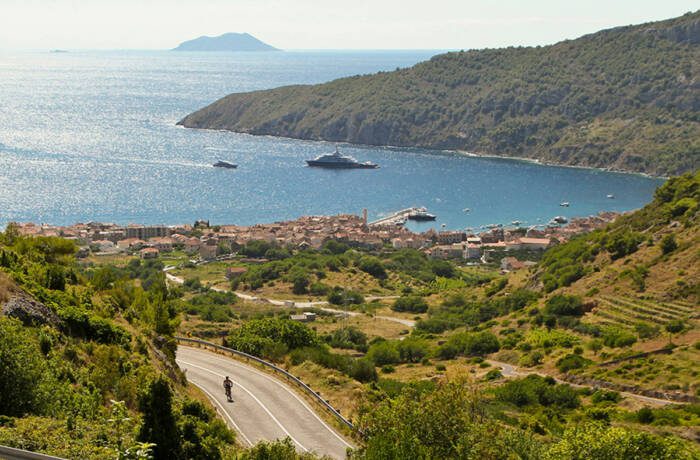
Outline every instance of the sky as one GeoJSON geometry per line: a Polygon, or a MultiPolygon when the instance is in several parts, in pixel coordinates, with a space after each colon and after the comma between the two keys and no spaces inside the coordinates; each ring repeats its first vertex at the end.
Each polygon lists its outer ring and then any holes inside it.
{"type": "Polygon", "coordinates": [[[217,35],[228,32],[247,32],[279,49],[468,49],[517,45],[543,45],[612,27],[675,17],[700,8],[698,0],[346,0],[16,0],[0,0],[0,49],[168,49],[185,40],[204,35],[217,35]]]}

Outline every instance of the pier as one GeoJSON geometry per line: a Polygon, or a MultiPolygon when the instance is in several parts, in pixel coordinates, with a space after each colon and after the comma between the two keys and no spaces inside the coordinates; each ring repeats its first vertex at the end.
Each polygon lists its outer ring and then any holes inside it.
{"type": "Polygon", "coordinates": [[[386,217],[368,223],[369,226],[401,225],[405,223],[409,215],[416,212],[421,211],[425,211],[425,208],[411,207],[396,212],[386,217]]]}

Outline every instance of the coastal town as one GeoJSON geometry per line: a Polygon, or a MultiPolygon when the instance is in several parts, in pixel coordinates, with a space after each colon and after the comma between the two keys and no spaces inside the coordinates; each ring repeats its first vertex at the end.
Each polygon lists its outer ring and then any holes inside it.
{"type": "Polygon", "coordinates": [[[363,210],[362,216],[347,214],[331,216],[304,216],[294,220],[248,226],[232,225],[210,225],[209,221],[199,220],[192,224],[172,225],[120,225],[112,223],[88,222],[65,226],[29,223],[11,223],[21,235],[56,236],[74,240],[79,248],[78,257],[85,257],[91,254],[138,254],[142,259],[157,258],[160,254],[179,249],[200,260],[213,260],[232,253],[239,247],[256,240],[263,241],[292,249],[318,249],[328,240],[344,241],[353,246],[376,250],[388,247],[395,249],[409,248],[423,251],[432,258],[461,260],[467,263],[500,263],[502,271],[513,271],[527,266],[532,263],[506,254],[513,253],[524,254],[543,251],[552,245],[564,243],[576,235],[595,230],[614,220],[620,213],[602,212],[597,215],[572,219],[565,225],[521,227],[495,225],[478,234],[459,231],[437,231],[433,229],[420,233],[415,233],[404,227],[393,224],[375,224],[367,222],[367,211],[363,210]]]}

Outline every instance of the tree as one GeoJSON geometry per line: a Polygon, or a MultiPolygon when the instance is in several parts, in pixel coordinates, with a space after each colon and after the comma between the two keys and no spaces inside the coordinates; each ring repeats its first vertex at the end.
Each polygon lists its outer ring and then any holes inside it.
{"type": "Polygon", "coordinates": [[[167,460],[178,457],[180,453],[180,437],[176,422],[176,418],[172,406],[172,390],[169,382],[165,376],[161,375],[150,382],[139,398],[139,408],[143,415],[142,423],[137,437],[139,441],[154,443],[154,460],[167,460]]]}
{"type": "Polygon", "coordinates": [[[669,344],[673,343],[672,342],[672,336],[681,332],[684,330],[685,326],[682,320],[672,320],[667,323],[665,327],[666,330],[669,334],[669,344]]]}

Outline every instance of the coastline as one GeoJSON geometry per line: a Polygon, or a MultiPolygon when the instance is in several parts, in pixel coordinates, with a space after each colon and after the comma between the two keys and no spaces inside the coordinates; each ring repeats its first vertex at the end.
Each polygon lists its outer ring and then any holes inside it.
{"type": "Polygon", "coordinates": [[[191,114],[188,115],[175,123],[177,128],[232,133],[250,136],[313,142],[321,142],[346,146],[364,148],[382,148],[399,150],[414,149],[435,152],[427,154],[442,155],[450,154],[459,156],[492,159],[499,159],[523,162],[548,167],[557,167],[572,168],[620,174],[635,175],[646,178],[667,180],[672,176],[664,176],[638,171],[590,166],[569,164],[544,161],[536,158],[522,157],[477,152],[455,149],[443,149],[427,146],[415,145],[407,146],[384,144],[365,144],[346,141],[335,141],[321,138],[301,137],[295,137],[260,133],[260,134],[232,129],[221,128],[194,127],[183,125],[184,120],[191,114]]]}

